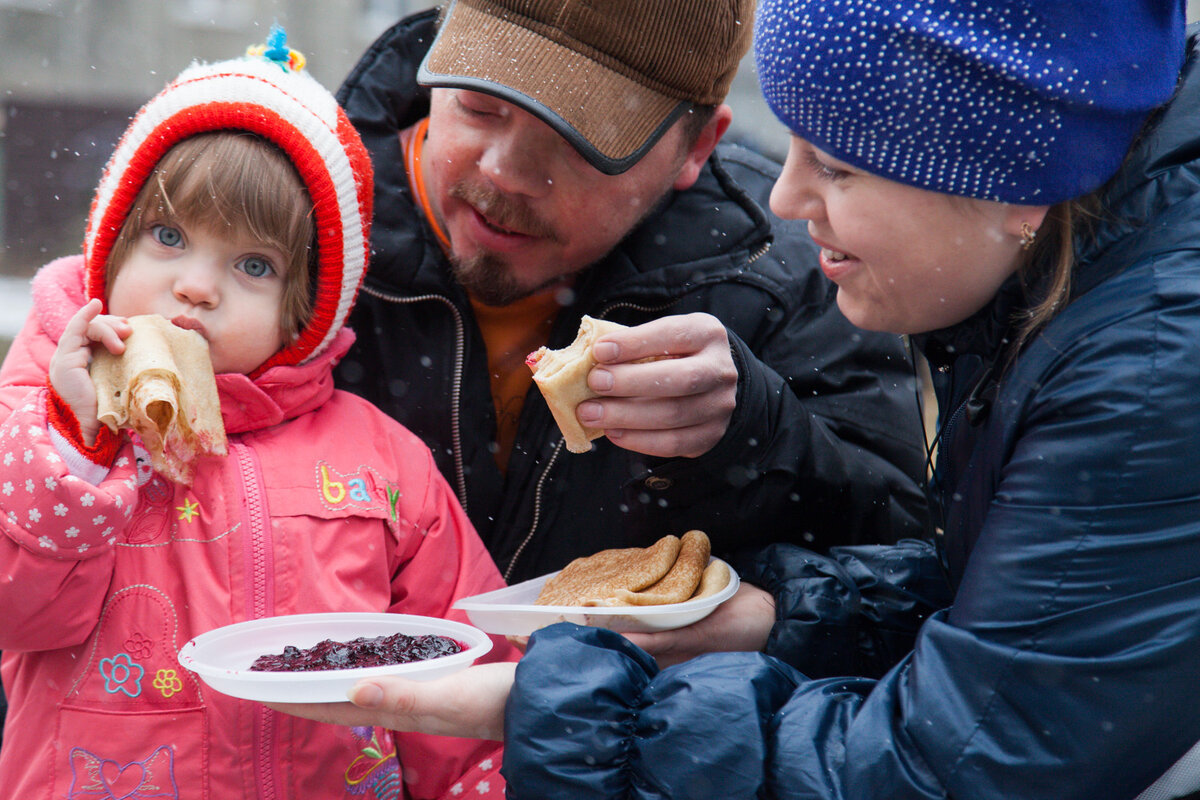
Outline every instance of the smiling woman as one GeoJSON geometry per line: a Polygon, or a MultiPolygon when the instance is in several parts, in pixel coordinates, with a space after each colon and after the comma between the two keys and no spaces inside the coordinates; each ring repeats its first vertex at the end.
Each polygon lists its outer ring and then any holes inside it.
{"type": "Polygon", "coordinates": [[[986,303],[1019,267],[1022,247],[1019,235],[1022,225],[1040,226],[1047,208],[1016,205],[937,192],[883,178],[839,160],[799,136],[793,136],[787,162],[771,196],[771,208],[782,217],[807,219],[811,237],[821,248],[821,269],[838,287],[838,307],[859,327],[913,334],[943,328],[964,318],[986,303]],[[972,270],[957,267],[972,262],[972,270]]]}

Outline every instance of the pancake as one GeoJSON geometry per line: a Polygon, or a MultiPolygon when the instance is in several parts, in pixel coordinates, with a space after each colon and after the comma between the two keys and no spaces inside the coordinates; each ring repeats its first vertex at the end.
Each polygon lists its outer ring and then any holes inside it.
{"type": "Polygon", "coordinates": [[[597,606],[614,605],[613,599],[618,590],[636,591],[653,585],[667,574],[677,559],[682,540],[670,534],[647,548],[625,548],[604,550],[590,556],[575,559],[556,575],[547,580],[535,601],[536,605],[569,606],[597,606]]]}
{"type": "Polygon", "coordinates": [[[683,534],[678,557],[668,573],[655,583],[642,590],[634,591],[619,588],[614,596],[617,605],[661,605],[682,602],[692,598],[700,584],[702,575],[709,563],[711,546],[706,534],[696,529],[683,534]]]}
{"type": "Polygon", "coordinates": [[[713,595],[728,585],[731,573],[725,563],[710,559],[711,544],[705,532],[693,529],[680,538],[668,535],[649,547],[603,550],[591,556],[575,559],[557,575],[547,580],[535,601],[536,605],[571,606],[602,606],[609,607],[667,605],[713,595]]]}
{"type": "Polygon", "coordinates": [[[574,341],[565,348],[554,350],[543,347],[528,356],[525,361],[533,372],[533,379],[543,396],[563,436],[568,450],[574,453],[586,452],[591,449],[590,441],[603,436],[603,429],[581,426],[574,411],[582,401],[599,396],[587,386],[587,376],[596,363],[592,355],[592,347],[596,339],[608,332],[626,327],[606,320],[600,320],[584,315],[574,341]]]}
{"type": "Polygon", "coordinates": [[[730,581],[730,570],[724,562],[718,561],[712,561],[703,571],[700,582],[694,594],[688,599],[692,600],[712,596],[727,586],[730,581]]]}
{"type": "Polygon", "coordinates": [[[180,328],[158,315],[140,315],[127,318],[134,330],[125,341],[125,351],[119,356],[98,347],[89,369],[97,393],[98,419],[111,430],[130,429],[138,434],[155,470],[172,481],[190,486],[198,456],[207,454],[223,456],[227,454],[227,445],[216,385],[207,342],[197,331],[180,328]]]}

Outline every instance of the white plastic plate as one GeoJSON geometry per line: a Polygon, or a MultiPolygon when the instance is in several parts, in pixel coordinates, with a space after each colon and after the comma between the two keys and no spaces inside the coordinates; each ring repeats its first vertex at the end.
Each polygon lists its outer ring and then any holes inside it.
{"type": "Polygon", "coordinates": [[[197,674],[213,689],[233,697],[266,702],[345,702],[347,692],[359,679],[385,675],[397,675],[416,680],[429,680],[464,669],[491,649],[492,641],[486,634],[470,625],[436,618],[400,614],[346,612],[278,616],[228,625],[197,636],[186,644],[178,654],[179,664],[197,674]],[[464,649],[458,653],[419,662],[351,669],[297,672],[249,671],[250,667],[260,655],[279,653],[289,644],[305,650],[326,639],[345,642],[361,637],[371,638],[396,633],[414,636],[429,634],[444,636],[458,641],[464,649]]]}
{"type": "Polygon", "coordinates": [[[620,632],[656,632],[687,626],[705,617],[737,591],[740,579],[730,567],[730,581],[721,591],[709,597],[672,604],[652,606],[580,607],[534,605],[544,582],[557,573],[552,573],[501,589],[461,599],[453,606],[466,612],[472,624],[489,633],[500,635],[527,635],[540,628],[563,621],[589,626],[606,628],[620,632]]]}

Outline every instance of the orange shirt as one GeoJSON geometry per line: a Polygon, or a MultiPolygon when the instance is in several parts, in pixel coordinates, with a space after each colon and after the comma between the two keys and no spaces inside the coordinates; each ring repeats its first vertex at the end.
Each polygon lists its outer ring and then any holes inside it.
{"type": "MultiPolygon", "coordinates": [[[[546,343],[554,319],[559,310],[557,286],[503,307],[491,307],[478,302],[472,297],[471,302],[486,348],[491,392],[497,420],[497,437],[494,454],[497,465],[504,472],[515,439],[517,426],[525,397],[532,383],[532,373],[525,364],[525,357],[546,343]]],[[[400,140],[411,189],[418,205],[446,253],[450,251],[449,239],[439,225],[429,203],[421,167],[421,154],[428,127],[428,117],[400,132],[400,140]]]]}

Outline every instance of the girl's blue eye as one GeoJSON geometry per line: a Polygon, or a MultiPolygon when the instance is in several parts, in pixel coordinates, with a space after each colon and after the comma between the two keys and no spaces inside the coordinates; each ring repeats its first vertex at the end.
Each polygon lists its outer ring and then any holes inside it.
{"type": "Polygon", "coordinates": [[[161,224],[156,224],[151,227],[151,234],[156,241],[161,244],[168,247],[178,247],[182,242],[182,234],[179,229],[169,226],[161,224]]]}
{"type": "Polygon", "coordinates": [[[241,262],[241,267],[244,272],[251,277],[259,278],[268,276],[274,272],[274,268],[267,259],[257,256],[249,256],[241,262]]]}

